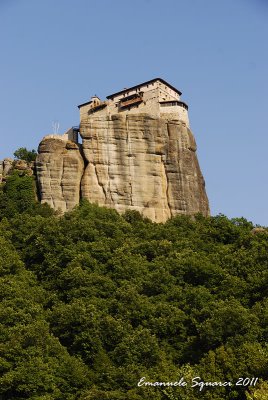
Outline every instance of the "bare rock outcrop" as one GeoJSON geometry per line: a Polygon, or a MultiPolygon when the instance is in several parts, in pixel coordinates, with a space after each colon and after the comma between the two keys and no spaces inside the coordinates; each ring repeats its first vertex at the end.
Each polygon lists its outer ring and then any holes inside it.
{"type": "Polygon", "coordinates": [[[13,170],[13,166],[14,160],[10,158],[5,158],[4,160],[0,161],[0,183],[2,183],[6,178],[13,170]]]}
{"type": "Polygon", "coordinates": [[[185,123],[178,119],[170,119],[166,116],[158,117],[148,114],[115,114],[111,116],[104,113],[100,116],[89,115],[80,122],[80,134],[83,140],[82,146],[69,140],[66,136],[54,135],[46,136],[39,145],[39,154],[36,161],[36,172],[40,198],[42,203],[47,203],[52,207],[63,212],[70,210],[79,203],[79,199],[83,198],[101,205],[116,209],[121,213],[129,209],[138,211],[143,215],[156,222],[163,222],[174,215],[181,214],[191,215],[199,212],[205,215],[209,215],[209,206],[203,178],[196,155],[196,144],[192,133],[185,123]]]}
{"type": "Polygon", "coordinates": [[[88,200],[123,212],[128,209],[137,210],[147,217],[156,222],[163,222],[177,214],[194,214],[199,212],[205,215],[209,215],[209,209],[204,180],[197,161],[195,140],[190,130],[182,121],[154,117],[148,114],[115,114],[110,117],[106,114],[97,117],[91,116],[81,122],[80,133],[83,139],[83,152],[87,163],[81,183],[81,195],[88,200]]]}
{"type": "Polygon", "coordinates": [[[268,234],[268,232],[267,228],[260,227],[256,227],[252,229],[251,232],[252,235],[265,234],[263,233],[268,234]]]}
{"type": "Polygon", "coordinates": [[[2,161],[0,161],[0,183],[4,182],[9,175],[15,170],[25,173],[28,175],[33,175],[34,167],[34,162],[28,162],[24,160],[15,160],[10,158],[6,158],[2,161]]]}
{"type": "Polygon", "coordinates": [[[42,203],[47,203],[54,209],[64,212],[70,210],[79,203],[80,193],[80,184],[84,168],[84,161],[80,151],[79,145],[69,140],[65,137],[60,135],[50,135],[43,138],[38,149],[39,153],[36,160],[36,171],[39,193],[42,203]]]}

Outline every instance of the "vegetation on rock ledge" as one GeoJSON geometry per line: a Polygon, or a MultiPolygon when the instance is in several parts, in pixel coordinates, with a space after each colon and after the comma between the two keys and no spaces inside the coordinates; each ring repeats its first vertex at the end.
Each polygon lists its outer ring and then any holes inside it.
{"type": "Polygon", "coordinates": [[[178,216],[163,224],[156,224],[142,218],[138,212],[129,212],[122,216],[115,211],[84,202],[75,210],[59,218],[48,206],[42,206],[35,201],[32,177],[15,174],[7,180],[0,193],[0,291],[1,295],[0,320],[0,400],[26,399],[37,400],[70,400],[79,399],[104,400],[160,400],[169,399],[244,400],[254,398],[267,399],[268,353],[268,299],[268,244],[266,231],[252,235],[253,224],[242,218],[230,220],[223,215],[207,218],[197,215],[195,220],[185,216],[178,216]],[[232,386],[205,388],[201,391],[191,387],[191,379],[198,376],[204,381],[232,382],[232,386]],[[151,382],[174,382],[184,377],[187,387],[146,387],[137,385],[142,377],[151,382]],[[248,388],[234,385],[240,377],[259,377],[261,386],[248,388]]]}
{"type": "Polygon", "coordinates": [[[28,162],[31,162],[36,160],[37,154],[36,150],[32,149],[33,150],[28,150],[28,149],[24,147],[17,149],[14,153],[14,157],[19,160],[24,160],[28,162]]]}

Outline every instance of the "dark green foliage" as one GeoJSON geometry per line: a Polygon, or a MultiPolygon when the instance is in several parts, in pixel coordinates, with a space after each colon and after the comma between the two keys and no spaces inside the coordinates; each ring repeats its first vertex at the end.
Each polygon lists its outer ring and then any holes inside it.
{"type": "Polygon", "coordinates": [[[34,202],[35,204],[34,182],[32,177],[25,175],[20,175],[16,170],[11,176],[7,177],[6,184],[2,185],[2,189],[0,193],[0,211],[2,216],[11,217],[17,213],[21,213],[28,210],[33,207],[34,202]]]}
{"type": "Polygon", "coordinates": [[[266,231],[252,235],[253,225],[244,219],[229,219],[221,215],[212,218],[178,216],[163,224],[154,224],[133,211],[121,216],[115,211],[84,202],[75,210],[61,217],[55,216],[51,210],[37,205],[34,194],[32,178],[13,175],[2,189],[0,233],[0,294],[2,303],[0,309],[0,400],[24,399],[163,400],[168,399],[245,400],[255,392],[263,394],[268,376],[268,299],[268,236],[266,231]],[[137,383],[142,377],[151,382],[173,382],[183,377],[188,383],[187,387],[138,387],[137,383]],[[191,388],[191,379],[198,376],[204,381],[232,381],[233,387],[191,388]],[[259,389],[233,385],[241,377],[258,377],[263,380],[259,389]]]}
{"type": "Polygon", "coordinates": [[[37,156],[37,152],[33,149],[31,150],[27,150],[25,147],[17,149],[14,153],[14,156],[15,158],[20,160],[24,160],[28,162],[36,161],[35,160],[37,156]]]}
{"type": "Polygon", "coordinates": [[[47,398],[60,399],[75,399],[87,383],[88,368],[77,358],[70,356],[66,348],[61,345],[58,339],[51,334],[44,310],[46,302],[46,293],[37,283],[33,274],[25,269],[16,251],[7,239],[1,238],[0,239],[1,250],[0,257],[0,295],[1,299],[0,312],[0,368],[1,372],[0,383],[0,396],[2,400],[47,398]]]}
{"type": "Polygon", "coordinates": [[[54,214],[53,210],[47,205],[42,205],[37,201],[36,188],[35,184],[34,177],[15,170],[12,174],[6,178],[6,182],[0,186],[0,219],[4,217],[11,218],[17,214],[26,213],[35,215],[36,214],[42,215],[48,217],[54,214]]]}

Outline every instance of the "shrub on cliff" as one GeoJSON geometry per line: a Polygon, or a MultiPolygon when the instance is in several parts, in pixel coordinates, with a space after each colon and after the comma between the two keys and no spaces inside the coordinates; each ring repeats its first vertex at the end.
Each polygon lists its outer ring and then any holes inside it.
{"type": "Polygon", "coordinates": [[[11,175],[7,177],[5,182],[0,185],[0,220],[5,217],[10,218],[17,214],[24,213],[37,214],[47,216],[51,216],[54,212],[47,204],[43,205],[40,204],[37,199],[35,181],[33,176],[29,176],[23,172],[14,170],[11,175]]]}
{"type": "Polygon", "coordinates": [[[15,158],[19,160],[24,160],[28,162],[36,161],[35,160],[37,156],[37,152],[34,149],[30,150],[24,147],[18,149],[13,153],[15,158]]]}

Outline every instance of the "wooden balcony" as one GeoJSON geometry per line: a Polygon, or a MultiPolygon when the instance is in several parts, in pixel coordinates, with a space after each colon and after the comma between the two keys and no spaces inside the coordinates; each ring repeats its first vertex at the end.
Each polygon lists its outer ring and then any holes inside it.
{"type": "Polygon", "coordinates": [[[143,101],[142,97],[139,95],[134,95],[134,96],[130,98],[130,96],[124,99],[124,98],[120,100],[119,107],[122,108],[129,107],[133,105],[137,105],[143,101]]]}
{"type": "Polygon", "coordinates": [[[93,106],[90,110],[89,108],[88,114],[90,114],[95,113],[95,112],[100,110],[108,106],[107,105],[106,103],[102,103],[100,104],[99,104],[95,106],[93,106]]]}

